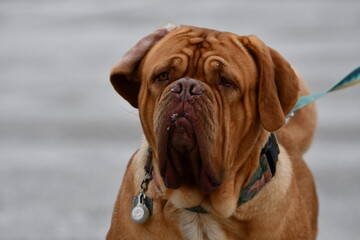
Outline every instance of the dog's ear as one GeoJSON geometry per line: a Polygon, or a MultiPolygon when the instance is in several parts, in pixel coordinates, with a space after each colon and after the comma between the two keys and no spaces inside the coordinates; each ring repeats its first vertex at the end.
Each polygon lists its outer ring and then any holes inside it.
{"type": "Polygon", "coordinates": [[[138,106],[138,96],[141,84],[140,80],[138,77],[137,70],[139,65],[141,61],[149,51],[155,43],[161,39],[168,33],[174,29],[170,27],[166,27],[157,30],[151,34],[141,39],[138,43],[125,53],[125,54],[117,64],[113,68],[110,74],[110,80],[113,86],[118,93],[134,107],[137,108],[138,106]]]}
{"type": "Polygon", "coordinates": [[[299,81],[295,72],[290,65],[279,53],[267,46],[255,36],[242,37],[243,43],[253,56],[258,67],[259,81],[258,106],[262,125],[267,130],[271,132],[275,131],[282,127],[285,123],[285,118],[292,108],[296,103],[299,96],[299,81]]]}

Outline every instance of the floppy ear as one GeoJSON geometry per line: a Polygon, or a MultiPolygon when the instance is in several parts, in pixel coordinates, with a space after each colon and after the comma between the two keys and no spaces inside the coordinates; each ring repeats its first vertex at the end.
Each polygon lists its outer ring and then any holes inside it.
{"type": "Polygon", "coordinates": [[[164,37],[164,36],[175,28],[162,28],[149,35],[143,38],[134,46],[128,51],[125,54],[117,64],[113,68],[110,74],[110,80],[113,86],[118,93],[134,107],[137,108],[138,106],[138,96],[141,84],[140,80],[137,75],[137,69],[141,61],[145,56],[154,44],[164,37]]]}
{"type": "Polygon", "coordinates": [[[285,123],[285,118],[297,101],[299,94],[299,81],[294,71],[290,65],[279,53],[267,46],[255,36],[243,37],[243,43],[252,54],[255,59],[258,68],[259,78],[258,108],[259,108],[260,117],[263,127],[267,130],[271,132],[275,131],[282,127],[285,123]]]}

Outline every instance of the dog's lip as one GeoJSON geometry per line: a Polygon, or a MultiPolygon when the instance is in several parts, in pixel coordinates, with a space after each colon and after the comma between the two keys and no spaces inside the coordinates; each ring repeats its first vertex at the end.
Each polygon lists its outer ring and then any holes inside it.
{"type": "Polygon", "coordinates": [[[168,188],[176,189],[180,187],[181,183],[181,180],[179,174],[174,166],[173,162],[169,159],[168,159],[165,164],[165,167],[163,173],[161,174],[163,177],[165,186],[168,188]]]}
{"type": "Polygon", "coordinates": [[[184,168],[181,157],[181,153],[184,151],[192,151],[197,144],[194,131],[193,126],[190,120],[185,117],[186,114],[177,114],[175,113],[171,115],[171,121],[167,129],[167,136],[163,136],[163,138],[168,140],[159,147],[163,150],[159,157],[161,158],[160,165],[160,173],[163,178],[165,186],[168,188],[176,189],[180,187],[184,173],[184,168]]]}
{"type": "Polygon", "coordinates": [[[162,136],[164,140],[167,139],[166,143],[162,144],[158,149],[163,149],[159,155],[160,165],[160,173],[167,188],[177,189],[182,185],[180,184],[192,185],[196,184],[201,191],[206,194],[216,191],[221,184],[210,172],[203,158],[205,154],[202,154],[203,144],[191,120],[191,116],[185,113],[181,114],[173,113],[171,116],[171,122],[167,127],[166,136],[162,136]],[[175,140],[175,148],[172,144],[175,140]],[[175,138],[182,138],[180,139],[173,139],[175,138]]]}
{"type": "Polygon", "coordinates": [[[179,151],[183,150],[180,148],[186,148],[187,151],[189,151],[196,146],[197,142],[197,140],[195,130],[192,122],[187,113],[183,114],[174,114],[171,116],[172,120],[168,133],[168,143],[170,143],[174,148],[179,150],[179,151]]]}
{"type": "Polygon", "coordinates": [[[207,170],[203,167],[201,167],[200,173],[199,175],[201,191],[205,193],[209,193],[214,192],[218,189],[221,184],[222,183],[220,183],[208,174],[207,170]]]}

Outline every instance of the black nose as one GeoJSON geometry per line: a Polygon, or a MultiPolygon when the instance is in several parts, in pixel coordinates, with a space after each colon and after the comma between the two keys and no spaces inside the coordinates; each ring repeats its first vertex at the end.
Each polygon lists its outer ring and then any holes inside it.
{"type": "Polygon", "coordinates": [[[204,90],[204,89],[198,80],[193,79],[189,78],[181,78],[175,82],[173,86],[170,90],[173,93],[179,95],[182,101],[188,101],[193,99],[203,94],[204,90]]]}

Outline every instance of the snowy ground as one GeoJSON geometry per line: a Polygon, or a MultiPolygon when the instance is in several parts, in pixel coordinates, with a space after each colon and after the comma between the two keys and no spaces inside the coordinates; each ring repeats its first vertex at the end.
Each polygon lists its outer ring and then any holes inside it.
{"type": "MultiPolygon", "coordinates": [[[[315,93],[327,88],[360,64],[360,1],[236,1],[226,0],[177,1],[155,0],[110,1],[80,0],[47,1],[43,0],[1,0],[0,5],[0,239],[8,240],[69,239],[104,239],[110,223],[113,206],[127,161],[141,141],[141,133],[136,110],[120,99],[110,85],[108,78],[109,70],[126,50],[140,38],[168,21],[229,31],[241,34],[255,34],[281,53],[301,72],[315,93]]],[[[319,240],[357,239],[360,233],[360,86],[352,88],[326,96],[318,102],[319,116],[319,130],[311,150],[305,157],[315,174],[320,201],[319,240]]]]}

